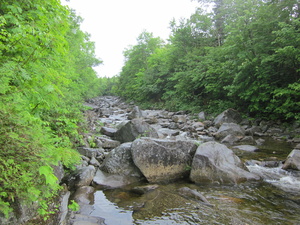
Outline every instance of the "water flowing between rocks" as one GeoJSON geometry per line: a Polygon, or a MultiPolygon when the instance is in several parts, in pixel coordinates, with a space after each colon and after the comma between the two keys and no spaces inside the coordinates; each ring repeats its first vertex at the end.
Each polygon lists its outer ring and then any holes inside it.
{"type": "MultiPolygon", "coordinates": [[[[161,184],[157,184],[157,188],[145,193],[139,193],[131,191],[136,187],[148,185],[150,184],[144,181],[117,188],[96,187],[96,191],[90,194],[90,203],[82,208],[80,213],[92,218],[102,218],[105,220],[97,221],[87,221],[86,224],[129,225],[134,224],[214,224],[260,224],[300,224],[300,173],[282,170],[280,165],[273,167],[260,166],[256,164],[247,164],[249,171],[260,176],[263,180],[232,185],[218,184],[195,184],[187,180],[182,180],[170,183],[161,184]],[[210,207],[194,199],[186,198],[178,193],[178,188],[187,187],[191,189],[196,190],[204,196],[214,207],[210,207]]],[[[96,110],[101,107],[101,115],[97,121],[102,125],[115,127],[128,118],[127,106],[119,99],[115,97],[103,97],[95,101],[91,101],[88,105],[96,110]]],[[[276,155],[276,161],[284,160],[292,150],[291,144],[284,141],[274,140],[273,138],[265,137],[265,141],[260,147],[260,152],[252,152],[238,151],[234,152],[244,161],[251,160],[272,160],[276,155]]],[[[153,119],[163,111],[148,110],[147,114],[154,114],[153,119]]],[[[73,221],[73,224],[85,224],[79,222],[73,221]]],[[[184,134],[180,130],[179,135],[184,134]]],[[[94,130],[98,129],[95,125],[94,130]]],[[[72,216],[76,215],[76,211],[72,216]]]]}

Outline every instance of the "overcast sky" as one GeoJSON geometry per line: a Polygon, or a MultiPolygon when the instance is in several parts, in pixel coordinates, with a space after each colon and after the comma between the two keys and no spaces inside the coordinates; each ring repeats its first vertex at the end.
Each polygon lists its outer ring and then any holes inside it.
{"type": "Polygon", "coordinates": [[[178,22],[180,18],[187,18],[194,13],[196,8],[200,4],[196,1],[186,0],[70,0],[70,2],[62,1],[62,3],[67,5],[71,8],[75,9],[78,15],[82,17],[84,21],[81,26],[81,29],[91,34],[91,40],[95,42],[96,46],[96,56],[102,60],[103,64],[95,69],[100,77],[111,77],[120,73],[124,61],[123,52],[129,45],[135,45],[137,37],[145,30],[152,33],[156,37],[158,36],[165,40],[169,37],[170,32],[169,23],[174,17],[178,22]]]}

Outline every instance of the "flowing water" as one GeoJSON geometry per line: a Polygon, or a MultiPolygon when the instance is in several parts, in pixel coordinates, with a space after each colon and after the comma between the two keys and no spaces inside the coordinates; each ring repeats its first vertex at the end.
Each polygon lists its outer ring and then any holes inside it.
{"type": "MultiPolygon", "coordinates": [[[[107,189],[97,190],[94,194],[94,201],[90,215],[104,218],[107,225],[156,224],[164,225],[173,224],[234,224],[239,225],[272,224],[296,224],[300,225],[300,174],[281,170],[280,167],[274,168],[261,167],[256,165],[247,167],[252,172],[258,174],[263,178],[261,182],[251,182],[235,185],[199,185],[193,184],[187,181],[182,181],[169,184],[162,184],[156,189],[145,194],[137,194],[131,191],[134,186],[143,185],[147,185],[146,183],[134,184],[136,185],[117,189],[107,189]],[[182,187],[188,187],[196,190],[203,194],[214,207],[210,207],[192,199],[185,198],[178,194],[178,189],[182,187]]],[[[243,159],[274,159],[275,156],[280,160],[285,159],[292,149],[287,143],[269,140],[261,149],[261,153],[246,153],[236,152],[243,159]]]]}

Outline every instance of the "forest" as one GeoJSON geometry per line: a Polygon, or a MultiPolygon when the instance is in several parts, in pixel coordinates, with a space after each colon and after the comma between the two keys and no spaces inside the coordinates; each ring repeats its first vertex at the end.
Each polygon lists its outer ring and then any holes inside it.
{"type": "Polygon", "coordinates": [[[90,98],[101,95],[118,95],[129,101],[134,101],[144,107],[158,107],[173,110],[204,111],[216,114],[227,108],[234,108],[249,116],[273,120],[300,121],[300,3],[296,0],[197,0],[202,4],[212,4],[212,10],[208,12],[200,8],[189,18],[178,21],[170,21],[171,34],[168,40],[163,40],[147,31],[142,32],[137,39],[137,44],[124,50],[125,63],[120,74],[112,78],[98,78],[93,68],[103,62],[95,56],[95,45],[90,40],[90,35],[80,30],[81,19],[73,11],[62,5],[59,0],[24,0],[20,1],[8,0],[0,0],[0,198],[0,210],[6,216],[13,212],[13,202],[38,203],[40,214],[46,216],[50,213],[48,205],[61,188],[54,174],[53,166],[61,164],[67,169],[72,169],[81,158],[75,148],[82,143],[82,135],[84,131],[83,102],[90,98]]]}
{"type": "Polygon", "coordinates": [[[13,210],[13,202],[31,203],[36,201],[39,205],[39,213],[45,216],[52,212],[48,209],[48,204],[56,195],[58,190],[61,189],[53,172],[53,165],[63,164],[65,168],[71,168],[79,161],[80,156],[75,147],[82,141],[81,134],[83,128],[82,104],[84,100],[100,94],[100,81],[92,67],[102,62],[94,55],[94,43],[89,40],[89,35],[79,30],[82,19],[73,12],[65,7],[57,0],[24,0],[20,1],[8,0],[0,0],[0,7],[0,144],[0,210],[6,217],[13,210]]]}
{"type": "Polygon", "coordinates": [[[124,52],[125,64],[119,76],[109,79],[105,79],[106,92],[114,93],[128,100],[133,100],[146,107],[161,107],[173,110],[204,111],[216,114],[230,107],[238,110],[248,116],[274,120],[280,120],[291,121],[300,119],[300,17],[300,3],[296,0],[197,0],[202,4],[209,3],[213,6],[210,13],[200,8],[188,19],[170,22],[171,34],[169,40],[165,41],[149,32],[145,31],[137,39],[137,44],[128,48],[124,52]]]}

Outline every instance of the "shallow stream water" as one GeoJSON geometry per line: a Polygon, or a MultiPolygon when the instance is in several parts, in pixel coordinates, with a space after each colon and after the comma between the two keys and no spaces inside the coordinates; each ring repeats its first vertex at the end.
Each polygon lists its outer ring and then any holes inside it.
{"type": "MultiPolygon", "coordinates": [[[[257,166],[248,166],[248,169],[252,172],[260,175],[264,179],[259,182],[251,182],[235,185],[217,185],[209,184],[197,185],[186,181],[182,181],[169,184],[162,184],[156,189],[143,195],[139,195],[131,191],[134,186],[143,185],[147,185],[147,183],[141,183],[122,188],[97,190],[94,194],[94,198],[90,215],[104,218],[107,225],[156,224],[164,225],[173,224],[234,224],[239,225],[246,224],[250,225],[281,224],[300,224],[300,174],[284,171],[279,168],[269,168],[257,166]],[[210,207],[192,199],[188,199],[183,197],[178,194],[178,189],[182,187],[188,187],[196,190],[203,194],[214,207],[210,207]]],[[[292,149],[290,145],[284,142],[280,142],[270,139],[262,146],[260,146],[261,152],[255,153],[235,152],[243,160],[253,159],[267,160],[274,159],[284,160],[292,149]]]]}

